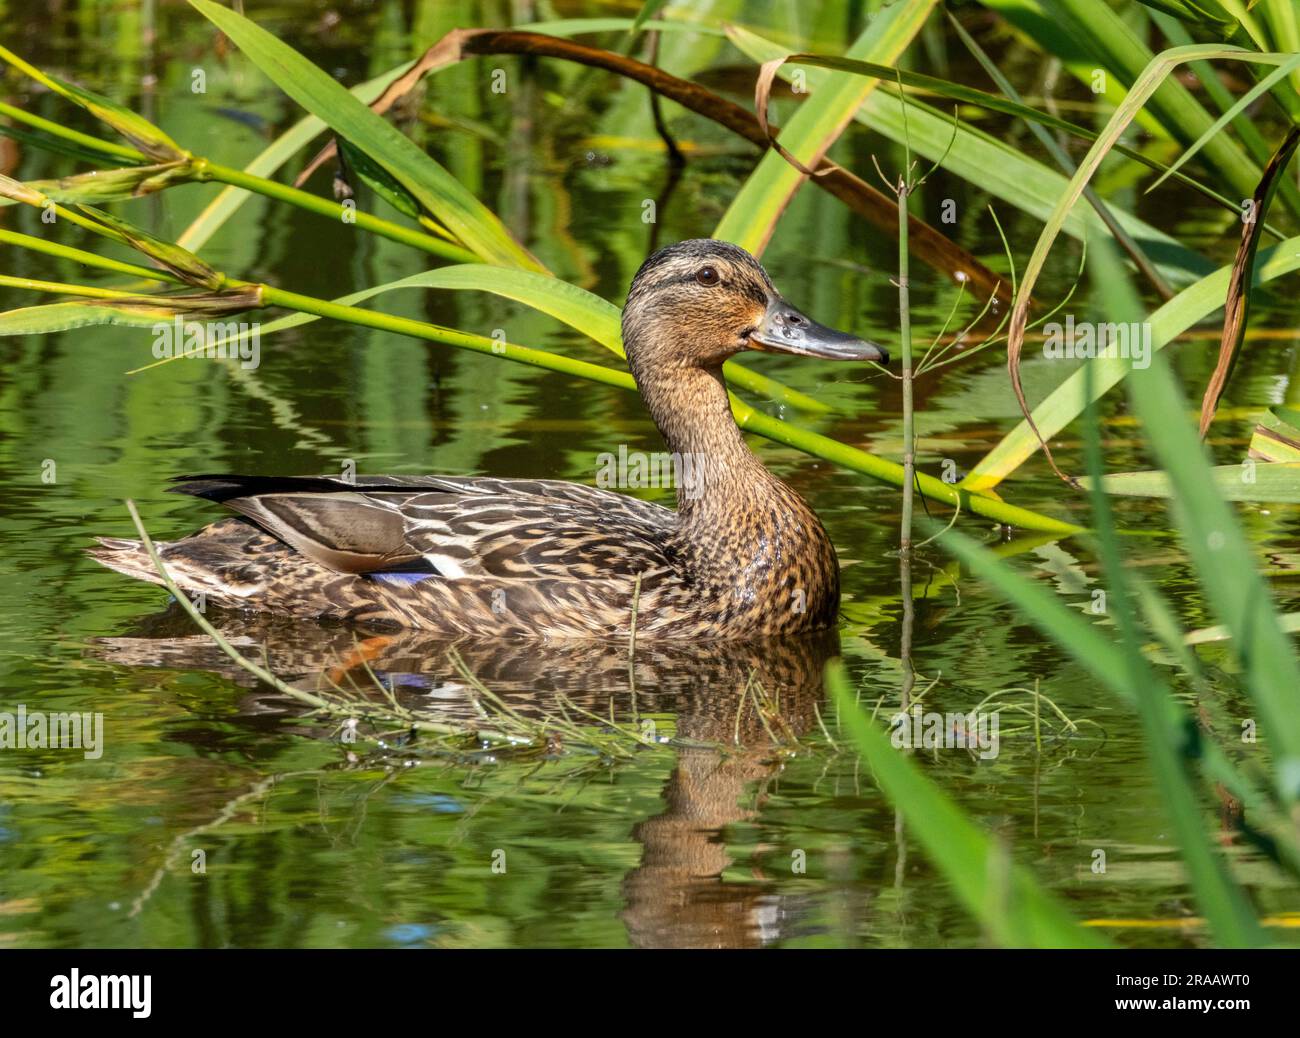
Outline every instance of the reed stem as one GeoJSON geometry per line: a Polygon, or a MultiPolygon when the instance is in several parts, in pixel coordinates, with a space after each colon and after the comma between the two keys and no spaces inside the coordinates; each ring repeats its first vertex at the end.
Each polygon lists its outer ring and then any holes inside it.
{"type": "Polygon", "coordinates": [[[909,256],[908,241],[908,199],[911,189],[906,171],[898,177],[896,188],[898,200],[898,282],[900,325],[900,355],[902,386],[903,430],[903,483],[900,552],[906,555],[911,551],[913,516],[913,492],[915,481],[915,440],[914,429],[912,348],[910,320],[909,256]]]}

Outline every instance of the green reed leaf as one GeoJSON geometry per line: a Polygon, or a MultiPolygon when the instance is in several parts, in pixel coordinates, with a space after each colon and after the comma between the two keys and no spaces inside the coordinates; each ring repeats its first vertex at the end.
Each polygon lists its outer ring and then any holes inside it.
{"type": "MultiPolygon", "coordinates": [[[[806,178],[774,149],[767,152],[736,195],[711,236],[735,243],[756,254],[761,253],[792,196],[806,178]]],[[[807,167],[815,166],[878,83],[858,77],[841,76],[803,100],[795,114],[782,126],[779,139],[783,147],[807,167]]],[[[897,60],[919,32],[935,5],[935,0],[899,0],[876,13],[865,30],[847,51],[845,56],[889,64],[897,60]]]]}
{"type": "MultiPolygon", "coordinates": [[[[1184,289],[1149,315],[1152,352],[1160,351],[1184,331],[1222,307],[1232,271],[1231,266],[1224,266],[1184,289]]],[[[1001,439],[970,472],[961,485],[976,492],[995,486],[1018,468],[1038,450],[1039,440],[1027,422],[1023,420],[1001,439]]],[[[1087,402],[1083,371],[1077,368],[1032,410],[1034,420],[1044,438],[1052,438],[1083,412],[1087,402]]],[[[1253,281],[1256,285],[1269,282],[1300,268],[1300,237],[1294,237],[1263,251],[1258,255],[1253,281]]],[[[1099,396],[1126,377],[1133,368],[1133,359],[1116,357],[1082,361],[1096,368],[1090,392],[1099,396]]]]}
{"type": "MultiPolygon", "coordinates": [[[[1207,479],[1222,498],[1231,501],[1276,503],[1300,503],[1300,458],[1294,463],[1248,463],[1216,466],[1208,470],[1207,479]]],[[[1167,473],[1159,470],[1105,474],[1100,485],[1104,491],[1113,495],[1158,498],[1174,497],[1174,487],[1167,473]]],[[[1079,480],[1085,487],[1090,485],[1090,478],[1079,480]]]]}
{"type": "Polygon", "coordinates": [[[440,164],[326,73],[270,33],[238,13],[207,0],[190,0],[191,4],[217,26],[286,94],[389,171],[438,221],[448,228],[460,241],[486,261],[529,269],[541,269],[537,260],[512,237],[498,218],[440,164]]]}
{"type": "Polygon", "coordinates": [[[173,140],[142,116],[107,98],[43,72],[1,45],[0,58],[49,89],[84,108],[116,131],[142,153],[157,162],[171,162],[183,160],[188,156],[173,140]]]}

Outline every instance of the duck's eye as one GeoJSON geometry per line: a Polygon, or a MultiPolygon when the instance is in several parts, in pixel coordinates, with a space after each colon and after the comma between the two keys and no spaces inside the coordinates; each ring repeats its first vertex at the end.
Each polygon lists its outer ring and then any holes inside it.
{"type": "Polygon", "coordinates": [[[717,269],[707,265],[696,272],[696,281],[703,286],[710,287],[717,285],[721,279],[717,269]]]}

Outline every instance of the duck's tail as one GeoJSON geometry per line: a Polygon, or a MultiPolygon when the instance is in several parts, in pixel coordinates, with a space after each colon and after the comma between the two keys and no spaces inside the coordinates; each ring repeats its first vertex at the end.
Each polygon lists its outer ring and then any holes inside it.
{"type": "MultiPolygon", "coordinates": [[[[123,538],[96,537],[99,547],[87,549],[86,555],[105,566],[129,577],[158,584],[163,583],[142,542],[123,538]]],[[[164,542],[155,542],[155,549],[160,551],[171,546],[164,542]]],[[[175,581],[178,575],[171,566],[167,568],[175,581]]]]}
{"type": "MultiPolygon", "coordinates": [[[[213,524],[179,542],[154,542],[154,546],[169,575],[179,588],[188,594],[211,596],[234,607],[244,607],[266,591],[268,581],[283,565],[275,556],[289,554],[287,547],[245,520],[232,517],[213,524]]],[[[126,576],[160,585],[165,584],[142,541],[101,536],[98,547],[87,549],[89,557],[126,576]]]]}

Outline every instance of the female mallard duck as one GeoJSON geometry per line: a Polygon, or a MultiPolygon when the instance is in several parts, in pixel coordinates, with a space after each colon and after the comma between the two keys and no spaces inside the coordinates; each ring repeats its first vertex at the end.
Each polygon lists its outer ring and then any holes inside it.
{"type": "MultiPolygon", "coordinates": [[[[629,633],[635,608],[637,635],[660,638],[730,638],[803,632],[833,625],[839,601],[838,565],[829,539],[813,510],[750,452],[731,414],[721,369],[724,361],[746,348],[841,360],[889,360],[883,348],[811,321],[781,298],[760,264],[742,248],[702,238],[672,245],[650,256],[634,278],[621,320],[627,359],[645,404],[672,453],[689,460],[690,485],[677,485],[677,511],[604,490],[551,480],[442,477],[187,477],[172,490],[220,502],[239,514],[157,549],[178,586],[224,607],[419,629],[449,635],[596,637],[629,633]]],[[[162,583],[140,542],[105,537],[91,557],[131,577],[162,583]]]]}

